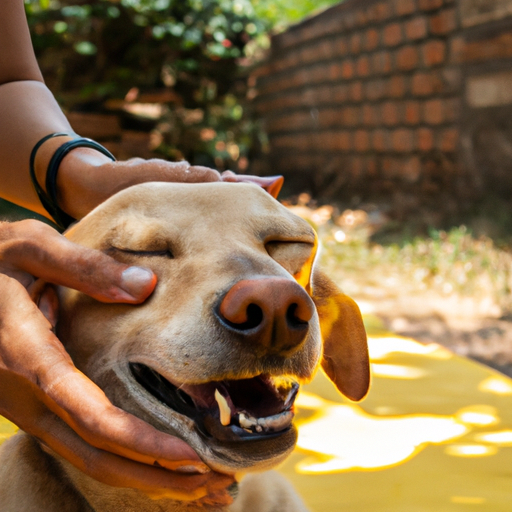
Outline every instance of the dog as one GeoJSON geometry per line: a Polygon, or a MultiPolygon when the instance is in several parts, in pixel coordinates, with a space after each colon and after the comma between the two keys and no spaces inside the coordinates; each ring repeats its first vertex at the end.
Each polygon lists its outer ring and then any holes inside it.
{"type": "MultiPolygon", "coordinates": [[[[92,379],[115,405],[145,420],[156,428],[186,441],[212,470],[229,474],[252,473],[241,481],[239,495],[229,507],[210,509],[237,512],[298,512],[306,509],[287,483],[274,473],[262,473],[283,461],[293,449],[298,435],[293,423],[293,405],[300,382],[309,381],[320,365],[342,394],[353,400],[360,400],[369,388],[369,367],[366,337],[358,307],[316,267],[317,237],[312,227],[254,184],[216,183],[191,184],[145,183],[117,193],[68,230],[66,237],[79,244],[100,250],[123,262],[153,269],[159,282],[151,297],[139,306],[101,303],[77,291],[59,287],[60,309],[56,331],[78,369],[92,379]]],[[[2,512],[19,512],[23,496],[24,511],[66,512],[171,511],[209,510],[206,504],[152,496],[131,488],[109,486],[92,479],[21,431],[2,446],[0,488],[2,512]]]]}

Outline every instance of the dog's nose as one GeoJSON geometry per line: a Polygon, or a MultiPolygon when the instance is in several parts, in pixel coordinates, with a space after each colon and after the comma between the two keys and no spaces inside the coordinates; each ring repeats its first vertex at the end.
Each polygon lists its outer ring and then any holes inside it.
{"type": "Polygon", "coordinates": [[[269,353],[288,355],[298,349],[305,339],[308,331],[308,324],[314,313],[314,303],[304,289],[297,282],[282,278],[269,278],[238,281],[227,293],[222,300],[217,313],[223,323],[264,352],[269,353]]]}

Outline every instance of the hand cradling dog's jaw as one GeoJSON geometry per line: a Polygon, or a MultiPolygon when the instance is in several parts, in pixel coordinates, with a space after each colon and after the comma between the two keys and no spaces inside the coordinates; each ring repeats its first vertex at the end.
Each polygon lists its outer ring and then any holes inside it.
{"type": "MultiPolygon", "coordinates": [[[[74,290],[59,288],[60,308],[57,332],[78,369],[98,384],[115,405],[147,421],[156,428],[185,440],[213,470],[230,474],[266,470],[280,463],[293,449],[298,435],[292,422],[298,383],[311,379],[320,363],[339,390],[351,399],[362,399],[370,383],[365,332],[357,306],[313,266],[318,242],[312,228],[255,185],[222,183],[188,184],[149,183],[126,189],[105,202],[66,233],[73,242],[104,251],[122,262],[151,268],[159,279],[153,295],[140,306],[101,303],[74,290]]],[[[89,477],[77,477],[77,470],[69,469],[81,492],[87,493],[89,477]]],[[[94,511],[103,512],[102,501],[96,485],[94,511]]],[[[178,505],[160,510],[182,510],[178,505]]]]}

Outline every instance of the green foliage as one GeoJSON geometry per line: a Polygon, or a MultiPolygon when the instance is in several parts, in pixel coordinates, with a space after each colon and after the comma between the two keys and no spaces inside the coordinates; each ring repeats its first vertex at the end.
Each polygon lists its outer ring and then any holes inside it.
{"type": "Polygon", "coordinates": [[[279,30],[284,28],[291,23],[297,22],[301,20],[305,17],[311,15],[328,7],[334,4],[340,3],[340,0],[280,0],[276,1],[272,0],[251,0],[258,18],[267,20],[273,28],[279,30]]]}
{"type": "Polygon", "coordinates": [[[245,101],[247,90],[244,69],[250,63],[247,57],[248,44],[263,36],[270,26],[257,16],[249,0],[92,0],[87,2],[64,0],[25,0],[26,10],[35,50],[47,83],[66,109],[101,110],[108,100],[125,98],[129,91],[135,99],[147,92],[172,92],[154,123],[155,145],[165,156],[178,159],[184,157],[195,163],[244,169],[257,126],[251,119],[245,101]]]}

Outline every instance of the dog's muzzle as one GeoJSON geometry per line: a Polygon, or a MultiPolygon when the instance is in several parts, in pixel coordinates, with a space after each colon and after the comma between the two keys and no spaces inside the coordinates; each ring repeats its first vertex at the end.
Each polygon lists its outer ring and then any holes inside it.
{"type": "Polygon", "coordinates": [[[176,412],[193,420],[199,432],[206,437],[213,437],[220,441],[232,442],[261,440],[279,436],[288,431],[291,427],[294,414],[293,406],[299,387],[297,382],[287,377],[274,377],[264,374],[248,379],[213,381],[202,384],[183,384],[175,385],[147,366],[139,363],[129,363],[130,370],[137,382],[162,403],[176,412]]]}

